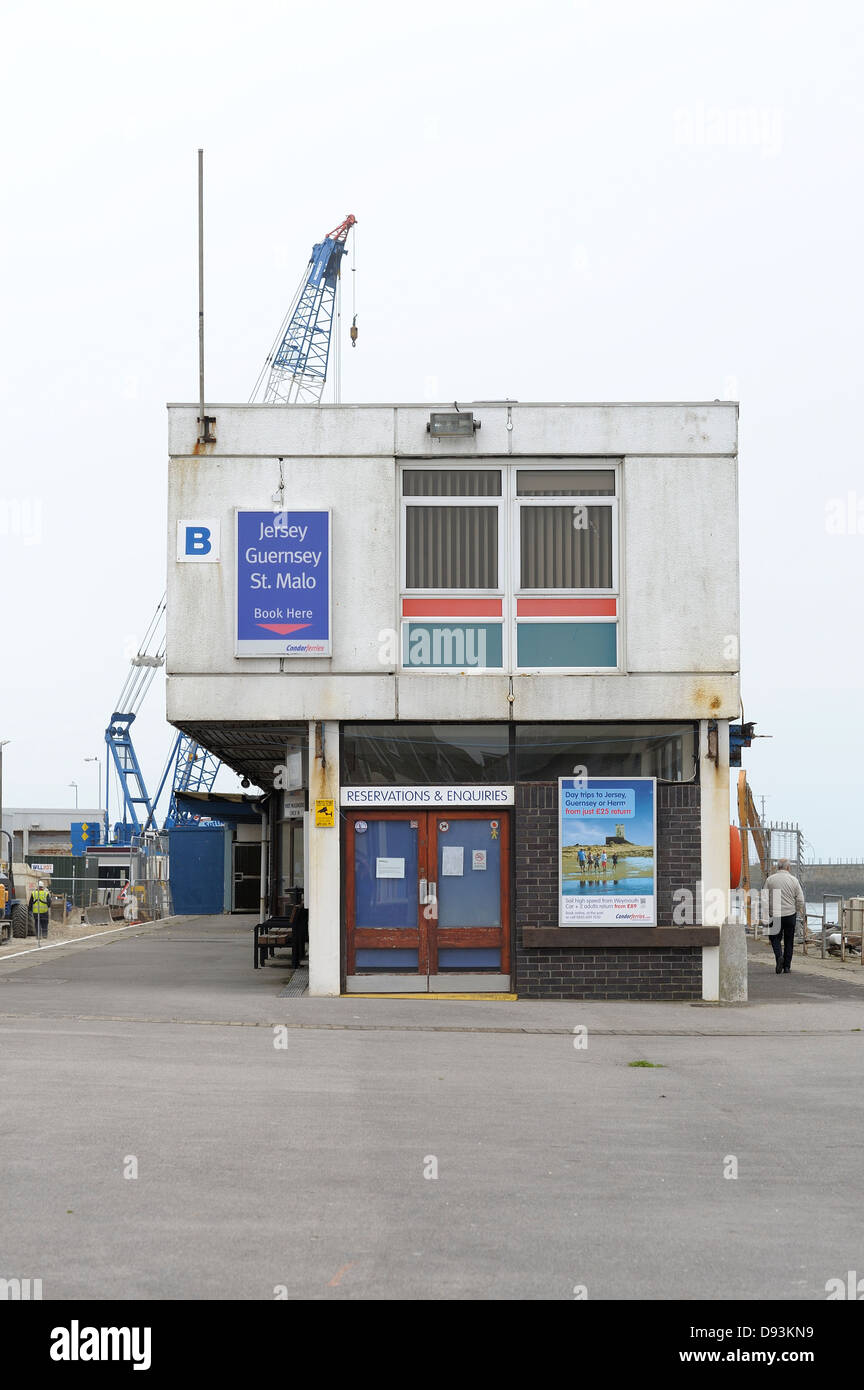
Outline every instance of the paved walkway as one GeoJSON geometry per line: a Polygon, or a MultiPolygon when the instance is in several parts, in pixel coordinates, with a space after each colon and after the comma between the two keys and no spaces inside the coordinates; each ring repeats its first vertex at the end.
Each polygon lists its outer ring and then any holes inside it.
{"type": "Polygon", "coordinates": [[[42,1278],[45,1298],[271,1298],[282,1285],[292,1298],[572,1298],[574,1284],[586,1284],[590,1298],[824,1298],[825,1281],[864,1266],[856,1199],[860,1173],[860,1078],[864,999],[856,985],[797,972],[783,978],[758,959],[751,965],[754,1003],[732,1007],[674,1004],[333,1000],[285,997],[288,961],[253,971],[249,918],[181,919],[0,962],[0,1037],[4,1066],[0,1144],[5,1209],[2,1277],[42,1278]],[[573,1047],[576,1026],[587,1027],[587,1047],[573,1047]]]}

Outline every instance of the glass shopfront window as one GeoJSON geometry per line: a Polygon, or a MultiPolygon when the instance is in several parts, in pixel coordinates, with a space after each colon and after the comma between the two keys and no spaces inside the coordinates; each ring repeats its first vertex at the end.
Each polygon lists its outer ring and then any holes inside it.
{"type": "Polygon", "coordinates": [[[342,779],[345,784],[364,785],[467,784],[506,783],[511,780],[508,724],[353,724],[344,726],[342,744],[342,779]]]}
{"type": "Polygon", "coordinates": [[[618,724],[363,724],[344,724],[342,740],[342,782],[347,785],[500,784],[554,781],[584,767],[586,776],[648,776],[670,781],[693,781],[698,767],[696,726],[688,723],[618,724]]]}
{"type": "Polygon", "coordinates": [[[697,767],[695,726],[689,724],[671,725],[661,724],[653,725],[524,724],[515,726],[516,781],[547,781],[580,774],[574,769],[585,768],[584,776],[647,776],[669,781],[688,781],[693,778],[697,767]]]}

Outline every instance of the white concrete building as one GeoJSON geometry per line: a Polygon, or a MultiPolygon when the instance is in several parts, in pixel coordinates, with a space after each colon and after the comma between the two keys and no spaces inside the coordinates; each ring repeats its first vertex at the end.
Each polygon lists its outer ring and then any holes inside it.
{"type": "Polygon", "coordinates": [[[309,914],[311,992],[470,989],[565,997],[717,997],[718,939],[729,885],[728,724],[738,718],[737,406],[730,403],[533,405],[493,402],[453,408],[412,405],[304,407],[213,406],[215,444],[197,445],[197,407],[169,406],[168,718],[273,796],[264,835],[266,858],[262,896],[272,912],[302,885],[309,914]],[[577,817],[588,852],[584,867],[563,806],[569,778],[613,801],[617,781],[648,779],[657,835],[636,852],[625,826],[603,856],[597,826],[577,817]],[[665,975],[662,987],[649,987],[646,951],[665,975]],[[320,806],[329,800],[337,808],[332,827],[320,806]]]}
{"type": "MultiPolygon", "coordinates": [[[[32,808],[4,807],[2,811],[2,830],[12,835],[15,862],[23,861],[26,856],[43,855],[47,857],[54,855],[69,856],[73,851],[71,829],[72,823],[93,824],[96,841],[100,838],[105,814],[103,810],[83,808],[32,808]]],[[[0,848],[0,860],[5,861],[8,856],[8,842],[4,834],[0,848]]]]}

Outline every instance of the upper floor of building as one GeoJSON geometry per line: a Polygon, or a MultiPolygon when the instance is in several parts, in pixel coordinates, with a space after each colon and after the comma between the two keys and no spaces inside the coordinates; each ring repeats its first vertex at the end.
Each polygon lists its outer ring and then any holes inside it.
{"type": "Polygon", "coordinates": [[[455,406],[212,406],[214,442],[199,446],[195,406],[170,406],[168,621],[169,718],[183,717],[197,700],[221,718],[231,704],[254,720],[266,706],[284,718],[558,718],[563,711],[548,706],[566,692],[568,717],[651,718],[735,717],[738,712],[738,559],[737,406],[733,403],[542,405],[497,402],[455,406]]]}

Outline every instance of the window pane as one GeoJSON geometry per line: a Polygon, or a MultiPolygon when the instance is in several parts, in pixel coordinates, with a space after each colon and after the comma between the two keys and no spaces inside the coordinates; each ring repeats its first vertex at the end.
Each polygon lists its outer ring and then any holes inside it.
{"type": "Polygon", "coordinates": [[[546,495],[569,496],[598,496],[615,495],[615,475],[613,470],[566,469],[552,470],[533,469],[529,470],[519,469],[517,473],[517,495],[522,496],[541,496],[546,495]]]}
{"type": "Polygon", "coordinates": [[[432,724],[369,724],[344,726],[342,780],[345,785],[411,785],[456,783],[477,784],[509,782],[509,733],[507,723],[486,725],[432,724]]]}
{"type": "Polygon", "coordinates": [[[617,667],[617,631],[615,623],[530,623],[522,622],[517,625],[517,664],[524,668],[563,667],[577,668],[617,667]]]}
{"type": "Polygon", "coordinates": [[[498,587],[497,547],[498,543],[498,508],[477,506],[448,507],[431,505],[406,507],[406,588],[411,589],[494,589],[498,587]]]}
{"type": "Polygon", "coordinates": [[[587,589],[612,587],[612,509],[608,506],[566,506],[524,506],[520,508],[521,552],[521,589],[587,589]]]}
{"type": "Polygon", "coordinates": [[[501,969],[501,949],[485,948],[447,948],[439,946],[438,955],[438,971],[452,970],[501,969]]]}
{"type": "Polygon", "coordinates": [[[357,970],[370,970],[374,969],[391,970],[408,970],[416,972],[419,966],[419,953],[416,949],[404,948],[371,948],[369,949],[357,949],[355,964],[357,970]]]}
{"type": "Polygon", "coordinates": [[[418,826],[405,820],[385,821],[370,816],[366,833],[354,835],[355,903],[355,923],[358,928],[416,929],[418,909],[418,826]],[[379,876],[382,858],[396,860],[400,876],[379,876]]]}
{"type": "Polygon", "coordinates": [[[403,471],[403,496],[501,496],[501,472],[496,470],[414,470],[403,471]]]}
{"type": "Polygon", "coordinates": [[[585,767],[587,776],[655,776],[671,781],[688,781],[694,776],[696,764],[695,730],[693,725],[577,725],[520,724],[516,726],[516,775],[518,781],[554,781],[560,776],[574,776],[574,768],[585,767]]]}
{"type": "Polygon", "coordinates": [[[408,623],[403,626],[403,666],[414,668],[448,668],[462,670],[474,668],[501,668],[503,663],[502,649],[502,624],[460,623],[446,620],[439,623],[408,623]]]}
{"type": "MultiPolygon", "coordinates": [[[[464,820],[439,821],[437,875],[438,929],[501,926],[501,849],[497,823],[478,817],[464,820]],[[453,875],[445,873],[445,849],[461,851],[461,873],[453,875]],[[475,867],[475,851],[480,851],[479,861],[484,867],[475,867]],[[442,825],[450,828],[442,831],[442,825]]],[[[439,937],[439,947],[445,938],[439,937]]]]}

